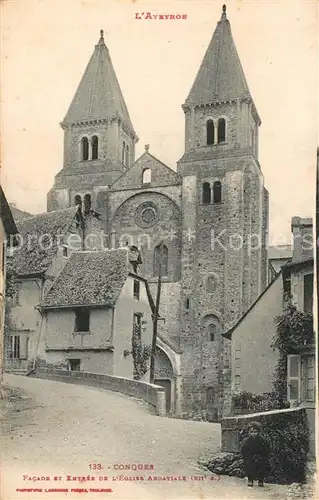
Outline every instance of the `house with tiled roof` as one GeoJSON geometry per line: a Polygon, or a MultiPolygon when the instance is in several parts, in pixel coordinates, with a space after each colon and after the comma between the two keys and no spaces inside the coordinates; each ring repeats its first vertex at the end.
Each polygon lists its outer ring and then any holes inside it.
{"type": "MultiPolygon", "coordinates": [[[[150,350],[152,335],[152,315],[153,303],[149,291],[147,281],[139,275],[139,266],[141,262],[138,252],[128,248],[112,250],[74,252],[46,295],[37,307],[43,318],[41,335],[45,344],[45,360],[47,366],[62,367],[73,370],[107,374],[133,378],[137,373],[135,349],[150,350]]],[[[148,363],[150,358],[147,356],[144,377],[149,377],[148,363]]]]}
{"type": "MultiPolygon", "coordinates": [[[[278,349],[273,349],[272,344],[277,332],[277,325],[276,318],[287,312],[287,306],[292,307],[291,311],[301,312],[311,325],[313,320],[314,274],[314,256],[313,223],[311,218],[292,217],[291,228],[293,238],[292,255],[288,262],[282,266],[280,271],[264,291],[252,305],[234,325],[222,334],[226,338],[231,340],[231,392],[232,396],[244,393],[250,393],[259,396],[271,393],[274,389],[273,383],[277,364],[281,358],[278,349]]],[[[316,347],[314,334],[311,326],[310,331],[303,327],[300,317],[293,320],[299,324],[300,338],[292,340],[283,360],[286,365],[284,378],[286,382],[284,398],[291,407],[302,407],[306,409],[310,432],[310,450],[314,455],[315,427],[315,408],[316,392],[315,355],[316,347]]]]}
{"type": "Polygon", "coordinates": [[[43,343],[39,335],[41,324],[41,316],[35,308],[67,262],[73,251],[94,247],[100,244],[97,237],[99,233],[100,222],[98,214],[90,210],[84,214],[79,206],[73,206],[68,208],[18,219],[17,224],[18,232],[17,243],[7,259],[8,277],[6,303],[7,301],[7,319],[5,337],[5,362],[6,370],[26,371],[44,351],[43,343]]]}

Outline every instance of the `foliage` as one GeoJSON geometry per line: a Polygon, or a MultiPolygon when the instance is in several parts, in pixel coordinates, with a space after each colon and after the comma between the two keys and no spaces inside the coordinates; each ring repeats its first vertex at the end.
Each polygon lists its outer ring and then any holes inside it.
{"type": "Polygon", "coordinates": [[[276,334],[273,340],[271,347],[285,353],[293,352],[300,346],[307,344],[314,340],[313,319],[313,315],[310,313],[306,313],[297,309],[291,302],[288,302],[282,314],[275,319],[276,325],[276,334]]]}
{"type": "Polygon", "coordinates": [[[275,318],[276,328],[276,333],[272,341],[271,348],[279,350],[279,357],[275,371],[273,389],[277,399],[280,403],[281,407],[284,407],[286,399],[287,375],[287,354],[297,352],[300,347],[308,344],[314,342],[313,315],[299,310],[288,299],[283,313],[275,318]]]}
{"type": "Polygon", "coordinates": [[[134,324],[133,328],[132,343],[132,352],[134,369],[133,374],[133,380],[139,380],[147,373],[148,369],[148,361],[150,357],[151,353],[151,346],[144,344],[141,339],[141,334],[139,325],[134,324]]]}
{"type": "Polygon", "coordinates": [[[278,394],[274,391],[269,393],[265,393],[261,395],[254,394],[246,391],[242,391],[233,397],[233,401],[234,409],[243,409],[249,411],[256,412],[271,411],[269,410],[279,409],[283,407],[282,402],[278,398],[278,394]]]}

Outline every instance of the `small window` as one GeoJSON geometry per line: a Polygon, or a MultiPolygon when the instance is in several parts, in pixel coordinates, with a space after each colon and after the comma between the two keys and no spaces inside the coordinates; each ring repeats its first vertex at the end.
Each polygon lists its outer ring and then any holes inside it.
{"type": "Polygon", "coordinates": [[[63,245],[63,257],[67,258],[68,256],[68,247],[67,245],[63,245]]]}
{"type": "Polygon", "coordinates": [[[89,332],[90,330],[90,313],[89,309],[85,308],[77,308],[75,311],[75,332],[89,332]]]}
{"type": "Polygon", "coordinates": [[[188,298],[190,297],[186,298],[185,303],[185,309],[188,311],[190,308],[190,298],[188,298]]]}
{"type": "Polygon", "coordinates": [[[215,341],[216,339],[217,328],[215,324],[213,323],[212,323],[208,325],[208,340],[211,341],[215,341]]]}
{"type": "Polygon", "coordinates": [[[213,145],[214,143],[214,124],[213,120],[208,120],[206,124],[206,133],[207,145],[213,145]]]}
{"type": "Polygon", "coordinates": [[[211,202],[211,190],[210,185],[208,182],[204,182],[202,186],[202,200],[203,204],[210,204],[211,202]]]}
{"type": "Polygon", "coordinates": [[[206,390],[206,402],[209,404],[213,404],[215,401],[215,391],[214,387],[207,387],[206,390]]]}
{"type": "Polygon", "coordinates": [[[8,357],[12,359],[20,359],[20,336],[10,336],[8,353],[8,357]]]}
{"type": "Polygon", "coordinates": [[[222,189],[221,182],[217,181],[216,181],[213,186],[213,203],[221,203],[222,199],[222,189]]]}
{"type": "Polygon", "coordinates": [[[125,156],[126,146],[124,141],[123,140],[122,147],[122,163],[125,164],[125,156]]]}
{"type": "Polygon", "coordinates": [[[140,296],[140,281],[138,280],[134,280],[134,284],[133,288],[134,288],[133,294],[135,299],[138,300],[139,300],[140,296]]]}
{"type": "Polygon", "coordinates": [[[92,160],[97,159],[98,159],[98,137],[93,135],[91,143],[92,145],[92,160]]]}
{"type": "Polygon", "coordinates": [[[206,286],[206,292],[211,294],[215,292],[217,285],[217,281],[215,276],[209,276],[207,277],[206,286]]]}
{"type": "Polygon", "coordinates": [[[70,371],[80,371],[81,360],[79,359],[69,359],[69,365],[70,371]]]}
{"type": "Polygon", "coordinates": [[[157,245],[154,250],[153,259],[153,276],[158,278],[160,258],[161,260],[161,275],[162,277],[166,277],[168,273],[168,248],[164,245],[157,245]]]}
{"type": "Polygon", "coordinates": [[[218,143],[222,143],[226,141],[226,123],[224,118],[220,118],[218,121],[218,143]]]}
{"type": "Polygon", "coordinates": [[[74,205],[80,205],[82,208],[82,199],[80,195],[75,195],[74,200],[74,205]]]}
{"type": "Polygon", "coordinates": [[[239,375],[235,375],[235,389],[238,389],[236,390],[240,389],[241,381],[241,376],[239,375]]]}
{"type": "Polygon", "coordinates": [[[87,137],[83,137],[81,140],[81,158],[84,162],[85,161],[89,159],[89,142],[87,137]]]}
{"type": "Polygon", "coordinates": [[[151,183],[151,170],[150,168],[146,168],[143,172],[142,177],[142,182],[143,184],[147,184],[151,183]]]}
{"type": "Polygon", "coordinates": [[[89,213],[91,209],[91,196],[90,194],[86,194],[84,197],[84,213],[89,213]]]}

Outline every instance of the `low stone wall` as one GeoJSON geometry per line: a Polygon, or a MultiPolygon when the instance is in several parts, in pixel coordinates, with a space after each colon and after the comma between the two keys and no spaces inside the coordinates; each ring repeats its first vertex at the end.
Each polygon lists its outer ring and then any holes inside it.
{"type": "Polygon", "coordinates": [[[307,461],[309,457],[310,441],[309,423],[305,407],[277,410],[224,418],[221,423],[222,431],[222,454],[211,459],[207,466],[214,473],[234,475],[242,478],[244,474],[243,464],[240,453],[241,442],[247,435],[250,421],[256,421],[261,424],[261,433],[270,445],[269,467],[265,480],[270,483],[289,484],[294,482],[303,483],[306,479],[307,461]]]}
{"type": "Polygon", "coordinates": [[[266,424],[270,421],[274,421],[280,417],[280,420],[285,419],[289,422],[306,418],[305,408],[293,408],[291,409],[286,409],[274,410],[266,412],[254,413],[242,415],[237,415],[233,417],[227,417],[223,419],[221,423],[222,433],[222,452],[229,452],[238,453],[240,450],[240,433],[248,426],[250,421],[256,421],[260,422],[262,426],[266,424]]]}
{"type": "Polygon", "coordinates": [[[51,368],[41,368],[35,369],[37,370],[29,375],[39,378],[49,379],[82,385],[86,385],[96,387],[103,388],[107,390],[118,392],[142,399],[154,406],[158,416],[166,416],[166,411],[165,388],[145,382],[131,379],[103,374],[92,373],[77,371],[62,370],[51,368]]]}

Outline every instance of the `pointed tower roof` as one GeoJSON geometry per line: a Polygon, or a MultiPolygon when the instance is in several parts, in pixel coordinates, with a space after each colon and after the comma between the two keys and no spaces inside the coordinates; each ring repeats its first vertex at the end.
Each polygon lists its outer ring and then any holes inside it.
{"type": "Polygon", "coordinates": [[[99,120],[118,117],[123,119],[122,120],[134,131],[130,118],[112,63],[108,48],[105,44],[103,30],[101,30],[99,42],[96,46],[88,64],[66,115],[64,119],[64,123],[73,123],[86,121],[99,120]]]}
{"type": "Polygon", "coordinates": [[[231,27],[226,15],[226,7],[224,4],[221,19],[218,23],[214,33],[196,77],[195,81],[185,102],[185,106],[191,105],[202,104],[239,99],[251,98],[250,92],[247,83],[231,32],[231,27]]]}

